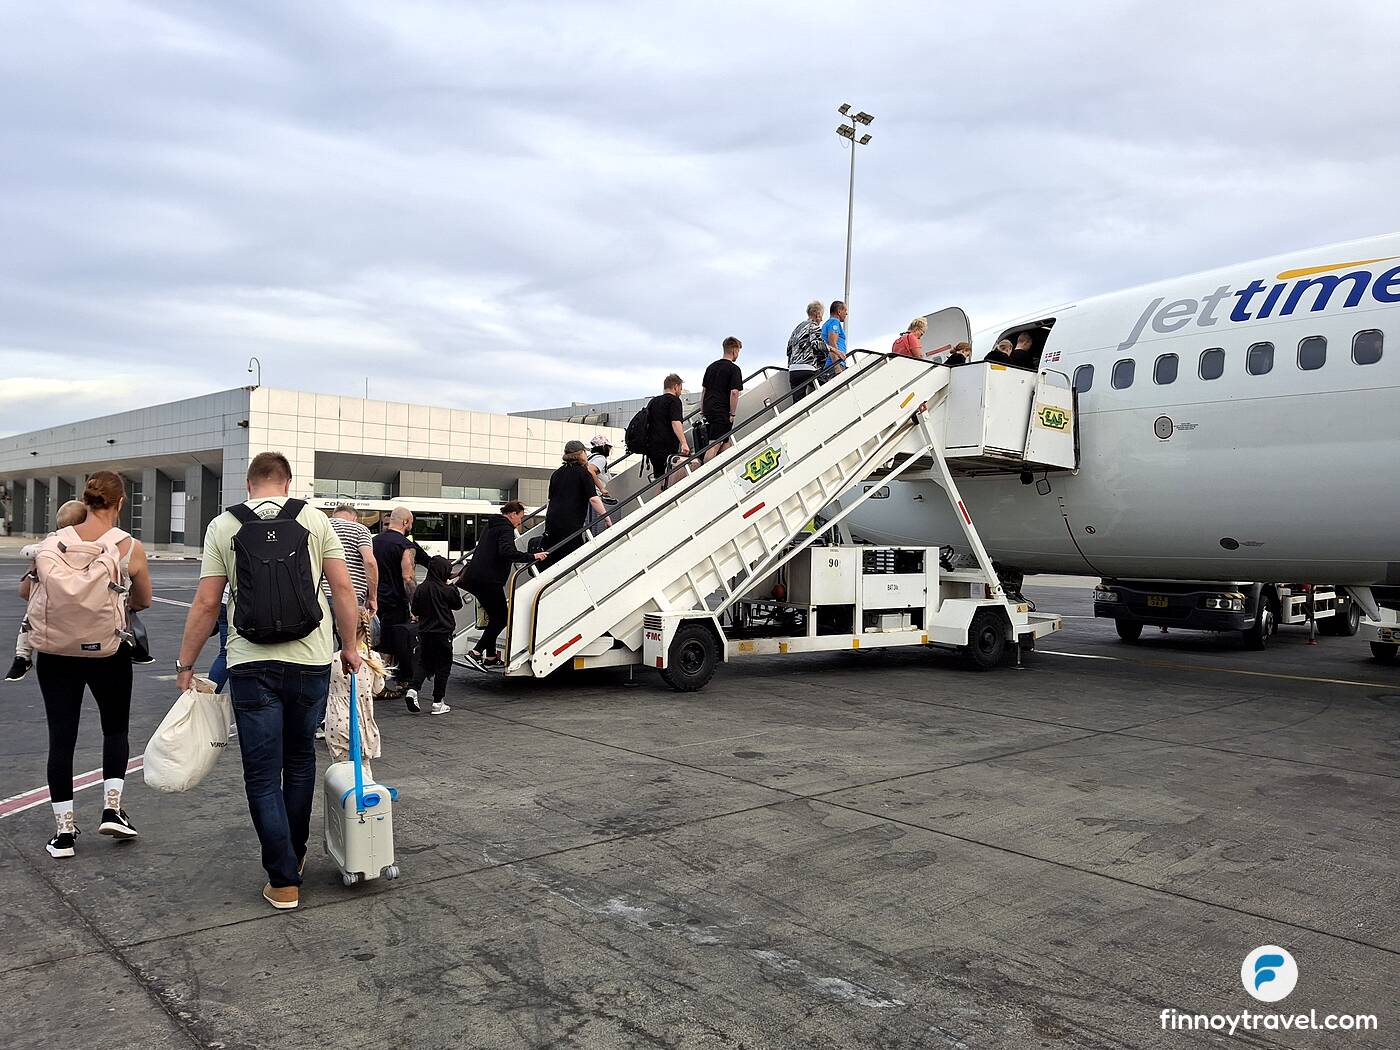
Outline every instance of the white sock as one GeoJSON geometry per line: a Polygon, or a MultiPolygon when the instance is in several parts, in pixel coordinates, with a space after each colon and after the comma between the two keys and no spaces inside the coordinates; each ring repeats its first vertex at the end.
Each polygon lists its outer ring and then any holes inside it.
{"type": "Polygon", "coordinates": [[[104,808],[115,810],[121,810],[121,801],[124,784],[124,778],[108,778],[103,781],[104,791],[104,808]]]}
{"type": "Polygon", "coordinates": [[[54,815],[57,834],[72,834],[75,828],[74,815],[74,802],[70,800],[65,802],[52,802],[52,807],[54,815]]]}

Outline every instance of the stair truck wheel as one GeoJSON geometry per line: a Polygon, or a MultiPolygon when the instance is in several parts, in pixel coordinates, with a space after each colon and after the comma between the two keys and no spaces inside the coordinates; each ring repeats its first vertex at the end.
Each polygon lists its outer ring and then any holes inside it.
{"type": "Polygon", "coordinates": [[[1397,645],[1378,642],[1371,642],[1370,647],[1373,659],[1384,664],[1393,664],[1396,660],[1400,649],[1397,645]]]}
{"type": "Polygon", "coordinates": [[[1277,631],[1278,613],[1278,599],[1270,588],[1261,593],[1255,625],[1242,632],[1245,647],[1258,652],[1266,649],[1272,636],[1277,631]]]}
{"type": "Polygon", "coordinates": [[[669,666],[661,672],[664,681],[674,689],[681,692],[692,692],[703,688],[713,677],[720,661],[719,643],[713,631],[703,624],[691,622],[682,624],[676,631],[671,643],[668,655],[669,666]]]}
{"type": "Polygon", "coordinates": [[[1123,619],[1115,619],[1115,628],[1120,640],[1130,644],[1135,643],[1140,639],[1144,626],[1140,623],[1123,619]]]}
{"type": "Polygon", "coordinates": [[[1360,605],[1354,600],[1347,598],[1332,619],[1333,629],[1330,633],[1342,637],[1354,637],[1359,631],[1361,619],[1361,612],[1360,605]]]}
{"type": "Polygon", "coordinates": [[[981,608],[974,615],[968,629],[968,642],[964,651],[970,665],[976,670],[986,671],[997,667],[1005,657],[1007,647],[1006,620],[999,610],[988,608],[981,608]]]}

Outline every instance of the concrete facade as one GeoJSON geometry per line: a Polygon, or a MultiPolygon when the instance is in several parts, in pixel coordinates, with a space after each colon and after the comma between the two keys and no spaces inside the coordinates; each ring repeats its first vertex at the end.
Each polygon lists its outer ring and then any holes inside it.
{"type": "Polygon", "coordinates": [[[519,498],[532,507],[544,502],[550,473],[558,466],[564,443],[603,431],[621,445],[621,429],[441,407],[261,387],[235,389],[0,438],[0,478],[6,522],[13,534],[41,535],[50,530],[60,503],[81,493],[88,473],[105,467],[127,478],[128,504],[122,523],[147,544],[198,551],[207,525],[223,508],[245,497],[245,471],[252,456],[264,451],[282,451],[293,467],[292,494],[309,499],[345,496],[442,500],[465,511],[485,512],[505,498],[519,498]]]}

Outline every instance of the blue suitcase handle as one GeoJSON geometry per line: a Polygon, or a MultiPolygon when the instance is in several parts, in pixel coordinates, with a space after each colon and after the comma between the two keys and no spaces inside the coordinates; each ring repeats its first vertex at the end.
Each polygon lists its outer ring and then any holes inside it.
{"type": "Polygon", "coordinates": [[[356,801],[356,813],[363,815],[368,805],[378,804],[378,797],[374,796],[373,801],[367,803],[364,789],[362,755],[358,716],[357,685],[358,673],[352,673],[350,677],[350,719],[349,723],[350,753],[354,771],[354,793],[356,801]]]}

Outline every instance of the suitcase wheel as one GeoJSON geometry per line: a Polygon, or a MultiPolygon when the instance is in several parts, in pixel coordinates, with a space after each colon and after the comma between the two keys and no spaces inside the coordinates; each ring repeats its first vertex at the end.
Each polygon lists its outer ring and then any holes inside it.
{"type": "Polygon", "coordinates": [[[396,865],[389,865],[383,872],[384,877],[391,880],[396,879],[400,873],[396,865]]]}
{"type": "Polygon", "coordinates": [[[355,884],[357,880],[357,876],[348,872],[342,872],[341,879],[344,886],[349,887],[355,884]]]}

